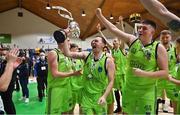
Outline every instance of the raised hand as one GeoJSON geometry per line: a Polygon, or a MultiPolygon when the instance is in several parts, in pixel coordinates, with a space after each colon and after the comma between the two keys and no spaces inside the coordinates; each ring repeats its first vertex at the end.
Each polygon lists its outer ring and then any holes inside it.
{"type": "Polygon", "coordinates": [[[10,51],[6,53],[6,57],[8,62],[13,62],[14,63],[17,59],[19,57],[17,57],[19,53],[19,49],[14,49],[10,50],[10,51]]]}
{"type": "Polygon", "coordinates": [[[102,12],[100,8],[97,8],[96,11],[96,15],[98,16],[102,14],[102,12]]]}
{"type": "Polygon", "coordinates": [[[8,63],[13,63],[13,67],[14,69],[19,66],[22,62],[22,60],[19,56],[18,58],[19,53],[19,49],[14,49],[10,50],[10,51],[6,53],[6,58],[8,63]]]}
{"type": "Polygon", "coordinates": [[[119,18],[119,22],[122,22],[123,21],[123,17],[121,16],[119,16],[118,20],[119,18]]]}
{"type": "Polygon", "coordinates": [[[101,26],[99,22],[96,27],[98,31],[101,31],[101,26]]]}

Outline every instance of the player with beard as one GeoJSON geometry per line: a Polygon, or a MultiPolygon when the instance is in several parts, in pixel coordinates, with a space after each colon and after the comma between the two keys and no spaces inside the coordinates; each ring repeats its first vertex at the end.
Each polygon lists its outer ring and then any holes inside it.
{"type": "Polygon", "coordinates": [[[176,41],[176,48],[177,62],[177,73],[176,77],[171,75],[169,75],[168,80],[171,82],[175,83],[177,86],[176,86],[179,93],[179,96],[177,105],[177,109],[176,114],[180,114],[180,38],[177,38],[176,41]]]}
{"type": "Polygon", "coordinates": [[[67,42],[67,40],[65,41],[64,52],[66,56],[73,58],[79,59],[83,59],[85,62],[84,61],[83,80],[83,84],[84,86],[82,92],[82,103],[81,101],[82,113],[85,114],[107,114],[107,105],[106,100],[112,89],[114,81],[114,73],[115,69],[114,62],[103,53],[103,48],[105,45],[105,40],[101,37],[95,37],[95,38],[91,43],[92,48],[92,52],[89,53],[85,52],[70,52],[66,42],[67,42]]]}
{"type": "MultiPolygon", "coordinates": [[[[115,63],[115,69],[116,69],[115,73],[114,88],[113,86],[114,90],[115,88],[114,93],[117,105],[117,107],[114,112],[115,113],[121,113],[122,111],[122,107],[120,105],[120,90],[122,94],[123,85],[125,81],[125,64],[126,60],[125,55],[123,51],[124,51],[124,47],[121,46],[124,46],[124,42],[116,37],[115,38],[113,41],[113,45],[110,44],[112,43],[110,43],[102,32],[101,30],[101,26],[99,23],[97,26],[98,31],[105,40],[107,44],[107,45],[111,50],[113,59],[115,63]]],[[[123,19],[120,15],[119,20],[122,31],[123,30],[124,32],[123,19]]],[[[112,104],[109,104],[109,110],[110,110],[109,114],[113,114],[114,113],[110,111],[113,111],[114,103],[113,101],[112,104]]]]}
{"type": "MultiPolygon", "coordinates": [[[[158,82],[158,96],[162,96],[162,93],[164,93],[163,97],[162,98],[163,110],[164,112],[168,112],[168,107],[169,106],[165,105],[165,102],[166,94],[167,96],[172,102],[174,110],[174,114],[176,110],[176,106],[178,97],[178,90],[176,89],[176,85],[168,81],[163,79],[159,79],[158,82]]],[[[168,62],[169,74],[173,76],[176,76],[177,71],[176,70],[176,51],[174,46],[171,42],[171,37],[172,39],[171,32],[168,30],[163,30],[162,32],[161,30],[160,38],[161,44],[166,48],[168,55],[168,62]]]]}

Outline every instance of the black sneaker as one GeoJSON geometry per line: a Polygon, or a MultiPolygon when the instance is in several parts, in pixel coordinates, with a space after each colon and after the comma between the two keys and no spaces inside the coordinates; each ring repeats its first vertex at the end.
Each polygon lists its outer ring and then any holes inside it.
{"type": "Polygon", "coordinates": [[[121,113],[122,111],[122,109],[121,108],[117,108],[114,112],[115,113],[121,113]]]}
{"type": "Polygon", "coordinates": [[[168,113],[168,111],[167,110],[163,110],[164,113],[168,113]]]}

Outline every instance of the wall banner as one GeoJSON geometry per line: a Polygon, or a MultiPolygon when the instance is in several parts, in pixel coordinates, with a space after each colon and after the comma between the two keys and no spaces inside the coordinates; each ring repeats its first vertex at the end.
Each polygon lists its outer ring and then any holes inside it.
{"type": "Polygon", "coordinates": [[[55,39],[51,36],[38,36],[37,39],[38,44],[55,44],[56,43],[55,39]]]}
{"type": "Polygon", "coordinates": [[[0,43],[11,43],[11,34],[0,34],[0,43]]]}

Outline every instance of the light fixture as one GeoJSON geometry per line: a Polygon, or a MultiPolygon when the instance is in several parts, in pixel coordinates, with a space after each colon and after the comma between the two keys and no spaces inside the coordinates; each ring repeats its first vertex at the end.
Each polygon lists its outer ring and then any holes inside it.
{"type": "Polygon", "coordinates": [[[46,9],[49,10],[51,9],[50,2],[50,0],[47,0],[47,2],[46,9]]]}
{"type": "Polygon", "coordinates": [[[22,6],[22,0],[18,0],[18,4],[19,8],[18,14],[17,12],[18,17],[23,17],[22,6]]]}
{"type": "Polygon", "coordinates": [[[84,16],[82,17],[86,16],[86,14],[84,10],[82,10],[82,12],[81,16],[84,16]]]}
{"type": "Polygon", "coordinates": [[[109,19],[113,20],[114,18],[112,14],[111,14],[109,19]]]}
{"type": "Polygon", "coordinates": [[[23,17],[23,12],[22,11],[18,11],[18,17],[23,17]]]}
{"type": "Polygon", "coordinates": [[[49,3],[48,1],[46,8],[48,10],[52,9],[51,8],[49,4],[49,3]]]}

